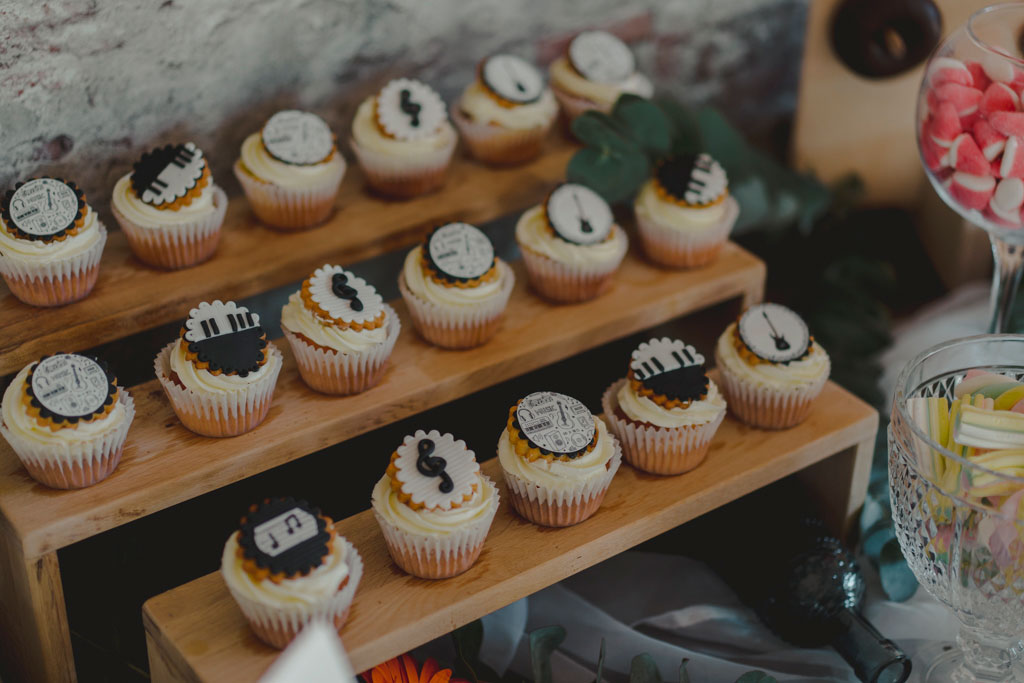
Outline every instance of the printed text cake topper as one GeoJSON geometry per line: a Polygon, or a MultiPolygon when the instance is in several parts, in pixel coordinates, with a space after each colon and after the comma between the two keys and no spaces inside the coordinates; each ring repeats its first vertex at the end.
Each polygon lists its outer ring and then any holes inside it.
{"type": "Polygon", "coordinates": [[[16,236],[31,240],[49,241],[61,237],[74,227],[84,214],[86,205],[83,193],[73,183],[50,177],[40,177],[19,184],[5,196],[3,204],[3,218],[16,236]]]}
{"type": "Polygon", "coordinates": [[[319,117],[312,113],[296,110],[284,110],[273,115],[266,123],[261,132],[261,139],[265,149],[274,158],[285,163],[296,165],[312,165],[322,162],[330,156],[334,148],[334,138],[328,125],[319,117]]]}
{"type": "Polygon", "coordinates": [[[43,358],[32,367],[27,378],[26,390],[33,406],[38,408],[41,416],[58,422],[68,421],[73,424],[81,419],[86,419],[103,413],[112,402],[117,390],[114,379],[104,365],[95,359],[85,355],[69,353],[59,353],[43,358]]]}
{"type": "Polygon", "coordinates": [[[542,451],[557,455],[576,455],[585,449],[594,439],[596,428],[593,416],[583,403],[572,397],[557,392],[542,391],[532,393],[521,400],[516,408],[515,417],[521,431],[531,444],[542,451]]]}
{"type": "Polygon", "coordinates": [[[495,260],[494,248],[490,240],[481,230],[470,224],[458,222],[443,225],[434,230],[427,239],[425,250],[428,259],[441,275],[453,280],[462,281],[478,278],[486,274],[494,266],[495,260]]]}

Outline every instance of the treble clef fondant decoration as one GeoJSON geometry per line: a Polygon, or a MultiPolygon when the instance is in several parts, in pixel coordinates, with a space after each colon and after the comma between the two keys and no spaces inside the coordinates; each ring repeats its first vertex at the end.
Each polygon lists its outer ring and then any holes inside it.
{"type": "Polygon", "coordinates": [[[419,117],[421,109],[421,105],[411,99],[412,92],[408,89],[402,89],[400,92],[400,107],[403,113],[407,114],[410,118],[410,125],[414,127],[419,127],[420,123],[419,117]]]}
{"type": "Polygon", "coordinates": [[[779,335],[768,315],[767,311],[761,311],[771,330],[771,336],[778,351],[785,351],[790,349],[790,345],[783,335],[779,335]]]}
{"type": "Polygon", "coordinates": [[[441,477],[441,482],[438,488],[443,493],[450,493],[454,487],[454,483],[445,470],[447,463],[444,458],[437,456],[431,457],[435,449],[435,443],[430,439],[421,439],[417,446],[418,451],[417,470],[426,477],[441,477]]]}
{"type": "Polygon", "coordinates": [[[356,289],[347,284],[348,278],[346,274],[342,272],[336,272],[332,278],[332,290],[335,295],[342,299],[348,300],[353,311],[362,311],[364,307],[363,303],[358,297],[358,293],[356,289]]]}

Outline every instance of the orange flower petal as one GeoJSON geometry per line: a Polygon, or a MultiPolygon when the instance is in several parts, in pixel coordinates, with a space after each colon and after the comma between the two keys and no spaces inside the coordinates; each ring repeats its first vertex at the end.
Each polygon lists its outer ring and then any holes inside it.
{"type": "Polygon", "coordinates": [[[402,667],[399,658],[393,658],[386,663],[391,683],[407,683],[402,673],[402,667]]]}
{"type": "Polygon", "coordinates": [[[430,683],[432,677],[439,671],[440,667],[437,661],[433,658],[428,658],[424,663],[419,679],[418,683],[430,683]]]}
{"type": "Polygon", "coordinates": [[[401,655],[401,660],[403,665],[404,683],[419,683],[419,677],[417,664],[413,658],[407,654],[401,655]]]}
{"type": "Polygon", "coordinates": [[[429,683],[448,683],[453,673],[451,669],[443,669],[435,674],[432,678],[429,683]]]}

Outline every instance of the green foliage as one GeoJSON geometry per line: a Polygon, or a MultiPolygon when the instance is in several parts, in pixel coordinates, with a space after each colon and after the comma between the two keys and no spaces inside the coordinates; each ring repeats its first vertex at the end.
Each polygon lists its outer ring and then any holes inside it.
{"type": "Polygon", "coordinates": [[[773,677],[759,670],[745,673],[735,683],[777,683],[777,680],[773,677]]]}
{"type": "Polygon", "coordinates": [[[480,660],[479,655],[483,640],[483,625],[481,620],[475,620],[451,633],[456,652],[457,659],[453,667],[454,677],[466,679],[472,683],[528,683],[525,679],[510,672],[503,677],[499,676],[493,669],[480,660]]]}
{"type": "Polygon", "coordinates": [[[680,664],[679,673],[679,683],[690,683],[690,680],[687,668],[688,660],[689,659],[683,658],[680,664]]]}
{"type": "Polygon", "coordinates": [[[656,663],[649,653],[641,653],[633,658],[631,662],[630,675],[630,683],[664,683],[661,676],[656,663]]]}
{"type": "Polygon", "coordinates": [[[567,633],[563,627],[555,625],[540,628],[533,631],[529,634],[529,640],[531,659],[531,665],[534,683],[553,683],[551,664],[550,659],[552,654],[565,639],[567,633]]]}

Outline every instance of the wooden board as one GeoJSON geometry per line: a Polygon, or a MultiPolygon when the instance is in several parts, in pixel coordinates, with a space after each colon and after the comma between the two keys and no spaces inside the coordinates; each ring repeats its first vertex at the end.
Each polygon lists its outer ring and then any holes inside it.
{"type": "Polygon", "coordinates": [[[338,210],[328,222],[313,230],[294,233],[277,232],[264,227],[251,214],[245,197],[232,197],[224,224],[222,242],[213,258],[202,265],[179,271],[160,271],[147,267],[132,256],[121,231],[112,232],[105,248],[97,287],[84,301],[48,310],[22,304],[0,283],[0,376],[14,372],[47,352],[81,350],[182,318],[196,303],[208,298],[234,299],[252,295],[300,279],[325,262],[348,264],[413,243],[435,224],[455,219],[481,223],[521,210],[541,200],[554,183],[563,180],[566,164],[577,147],[560,136],[551,135],[546,154],[531,163],[510,168],[491,168],[464,158],[460,151],[452,162],[446,185],[439,192],[407,201],[390,201],[367,194],[357,165],[350,164],[337,201],[338,210]]]}
{"type": "MultiPolygon", "coordinates": [[[[503,500],[480,559],[466,574],[440,582],[411,578],[392,564],[372,512],[365,511],[341,522],[341,531],[358,549],[366,566],[349,621],[340,634],[356,671],[362,671],[562,579],[752,491],[859,444],[873,443],[877,422],[876,411],[830,382],[806,422],[790,430],[770,432],[749,428],[730,417],[724,421],[713,442],[706,462],[690,473],[675,478],[645,475],[624,464],[615,478],[597,515],[575,527],[547,530],[524,521],[511,510],[503,484],[501,493],[503,500]]],[[[148,600],[142,609],[152,661],[162,662],[154,681],[255,681],[279,653],[256,640],[217,572],[148,600]]],[[[491,458],[482,468],[495,482],[502,482],[499,463],[491,458]]]]}
{"type": "Polygon", "coordinates": [[[696,310],[741,296],[747,304],[761,300],[764,277],[764,263],[730,242],[714,265],[691,271],[667,271],[651,266],[631,253],[625,260],[612,290],[597,300],[571,306],[553,306],[530,294],[521,264],[515,264],[517,279],[502,332],[485,346],[466,351],[446,351],[427,345],[414,332],[403,305],[396,303],[404,327],[393,354],[391,366],[379,386],[353,397],[332,397],[314,393],[300,379],[286,341],[278,341],[286,359],[268,419],[254,431],[226,441],[198,436],[181,427],[156,380],[131,388],[137,412],[119,468],[106,480],[88,489],[55,492],[32,481],[6,442],[0,441],[0,513],[21,540],[25,556],[30,559],[301,457],[360,434],[580,352],[696,310]]]}

